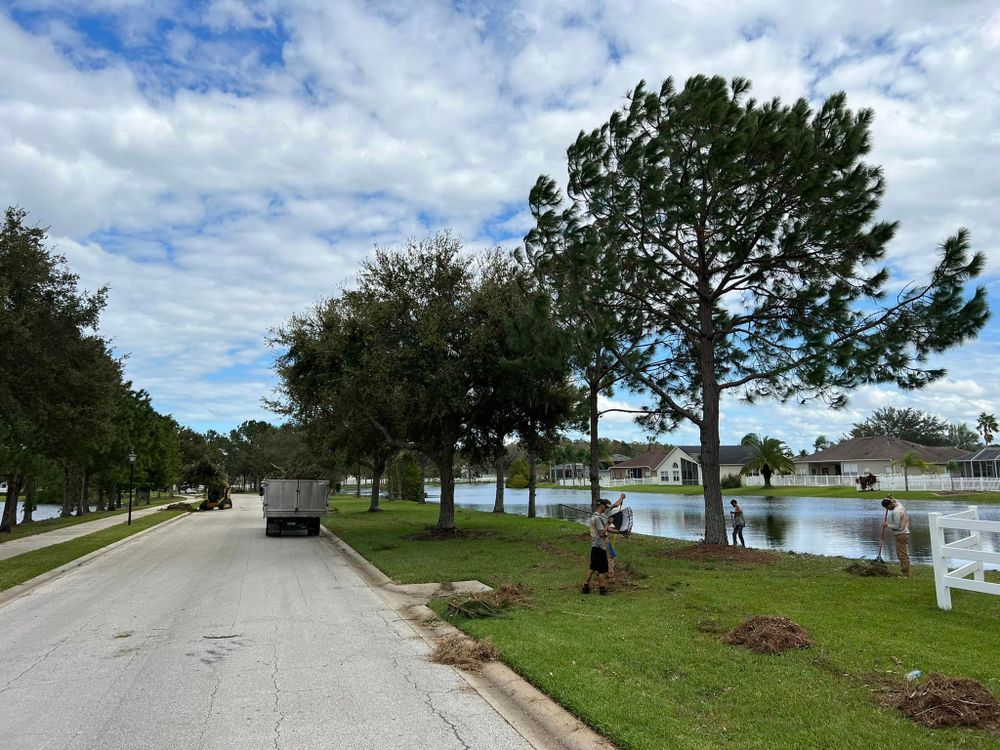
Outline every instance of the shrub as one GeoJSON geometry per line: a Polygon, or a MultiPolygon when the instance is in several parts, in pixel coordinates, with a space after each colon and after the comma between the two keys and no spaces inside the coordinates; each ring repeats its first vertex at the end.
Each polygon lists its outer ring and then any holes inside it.
{"type": "Polygon", "coordinates": [[[507,480],[506,487],[512,489],[523,489],[528,487],[528,477],[523,474],[512,474],[507,480]]]}
{"type": "Polygon", "coordinates": [[[721,477],[720,483],[722,489],[733,489],[742,487],[741,477],[737,474],[728,474],[721,477]]]}

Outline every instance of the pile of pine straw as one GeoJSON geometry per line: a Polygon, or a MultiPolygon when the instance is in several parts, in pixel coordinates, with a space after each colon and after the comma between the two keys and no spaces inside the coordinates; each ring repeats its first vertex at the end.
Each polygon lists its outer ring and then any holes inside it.
{"type": "Polygon", "coordinates": [[[813,645],[813,641],[808,632],[788,618],[762,615],[749,618],[733,629],[725,636],[725,642],[731,645],[741,645],[757,654],[775,654],[794,649],[804,649],[813,645]]]}
{"type": "Polygon", "coordinates": [[[461,634],[453,634],[442,639],[435,648],[430,657],[433,662],[451,665],[470,671],[479,672],[484,662],[499,660],[499,653],[490,639],[476,640],[461,634]]]}
{"type": "Polygon", "coordinates": [[[882,681],[880,702],[898,710],[915,722],[930,728],[953,727],[970,727],[1000,734],[1000,703],[987,687],[975,680],[967,678],[953,678],[934,673],[917,682],[906,682],[898,680],[882,681]]]}

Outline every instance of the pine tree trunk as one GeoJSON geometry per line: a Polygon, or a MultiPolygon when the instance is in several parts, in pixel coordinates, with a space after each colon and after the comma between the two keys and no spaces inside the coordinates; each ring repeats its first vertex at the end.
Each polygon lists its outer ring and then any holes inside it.
{"type": "Polygon", "coordinates": [[[78,515],[83,515],[89,513],[89,482],[90,476],[87,468],[82,468],[81,487],[78,508],[78,515]]]}
{"type": "Polygon", "coordinates": [[[454,488],[455,482],[453,474],[454,466],[455,447],[453,443],[442,448],[438,463],[441,474],[441,487],[439,517],[437,528],[444,531],[449,531],[455,528],[454,488]]]}
{"type": "Polygon", "coordinates": [[[496,480],[495,501],[493,511],[495,513],[505,513],[504,502],[504,473],[505,455],[502,453],[498,455],[496,462],[496,480]]]}
{"type": "Polygon", "coordinates": [[[98,495],[96,507],[98,512],[102,512],[106,510],[105,501],[105,489],[103,485],[98,489],[98,495]]]}
{"type": "Polygon", "coordinates": [[[536,458],[533,451],[528,451],[527,457],[528,463],[528,517],[532,518],[536,517],[536,458]]]}
{"type": "Polygon", "coordinates": [[[33,512],[35,508],[36,486],[36,480],[30,476],[24,478],[23,483],[25,492],[24,511],[22,523],[29,523],[33,521],[33,512]]]}
{"type": "Polygon", "coordinates": [[[67,464],[63,466],[63,495],[60,517],[68,517],[72,515],[72,507],[73,503],[70,488],[70,469],[67,464]]]}
{"type": "Polygon", "coordinates": [[[713,344],[709,333],[712,329],[712,311],[709,305],[704,305],[701,311],[702,337],[700,355],[700,368],[703,408],[702,422],[700,426],[701,452],[701,464],[704,487],[705,511],[705,543],[727,545],[728,541],[720,478],[719,452],[720,448],[719,423],[720,411],[720,393],[716,377],[713,344]]]}
{"type": "Polygon", "coordinates": [[[11,533],[16,525],[17,509],[20,488],[19,483],[20,479],[18,474],[7,474],[7,491],[3,513],[0,519],[0,532],[11,533]]]}
{"type": "MultiPolygon", "coordinates": [[[[600,484],[598,459],[599,451],[598,441],[599,437],[598,380],[593,379],[588,381],[589,391],[590,435],[590,445],[589,474],[591,494],[591,509],[595,510],[600,497],[600,484]]],[[[573,471],[575,475],[575,465],[573,471]]]]}
{"type": "Polygon", "coordinates": [[[356,493],[356,497],[359,498],[361,497],[361,466],[360,461],[357,465],[356,479],[357,479],[356,493]]]}
{"type": "Polygon", "coordinates": [[[380,495],[380,487],[382,475],[382,471],[381,467],[375,466],[372,472],[372,483],[370,501],[369,512],[376,512],[380,511],[379,503],[380,495]]]}

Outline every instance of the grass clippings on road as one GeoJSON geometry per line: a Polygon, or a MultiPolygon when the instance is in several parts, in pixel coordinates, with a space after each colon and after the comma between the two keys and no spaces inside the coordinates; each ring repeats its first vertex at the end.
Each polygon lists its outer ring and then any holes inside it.
{"type": "Polygon", "coordinates": [[[183,511],[161,511],[139,518],[134,518],[131,527],[124,522],[102,530],[58,544],[29,552],[0,561],[0,591],[5,590],[113,543],[184,513],[183,511]]]}
{"type": "Polygon", "coordinates": [[[477,639],[491,638],[505,663],[623,748],[899,748],[907,750],[996,747],[996,736],[974,729],[928,729],[883,704],[868,678],[872,673],[899,680],[913,669],[975,679],[1000,696],[1000,607],[995,597],[955,591],[953,612],[936,608],[932,571],[915,565],[913,578],[861,578],[843,573],[847,559],[781,553],[769,564],[690,559],[666,554],[691,544],[638,535],[616,546],[620,561],[643,573],[636,585],[605,596],[580,594],[590,552],[577,523],[558,519],[533,519],[456,509],[457,524],[474,535],[429,543],[407,538],[424,532],[437,521],[437,506],[386,501],[381,514],[366,513],[367,501],[336,497],[325,524],[388,575],[401,583],[479,580],[489,585],[520,584],[530,591],[524,605],[508,608],[501,617],[448,618],[445,599],[431,603],[436,612],[477,639]],[[807,630],[816,645],[775,655],[755,653],[724,643],[725,634],[755,614],[786,617],[807,630]]]}

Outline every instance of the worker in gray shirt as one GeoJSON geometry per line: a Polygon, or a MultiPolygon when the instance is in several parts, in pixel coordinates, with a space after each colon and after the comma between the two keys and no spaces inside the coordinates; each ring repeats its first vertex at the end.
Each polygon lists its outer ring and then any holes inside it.
{"type": "Polygon", "coordinates": [[[590,583],[596,573],[600,595],[607,595],[606,578],[609,569],[608,546],[607,535],[611,526],[610,519],[612,510],[621,505],[626,496],[623,492],[614,504],[603,498],[598,500],[595,511],[590,520],[591,551],[588,575],[582,590],[582,594],[589,594],[591,590],[590,583]]]}
{"type": "Polygon", "coordinates": [[[880,502],[887,512],[883,526],[895,533],[897,556],[901,566],[901,573],[903,577],[910,577],[909,542],[910,538],[909,519],[908,513],[903,505],[890,495],[880,502]]]}

